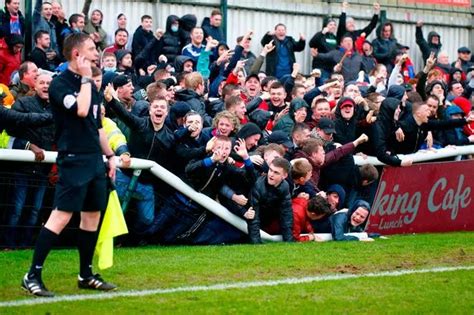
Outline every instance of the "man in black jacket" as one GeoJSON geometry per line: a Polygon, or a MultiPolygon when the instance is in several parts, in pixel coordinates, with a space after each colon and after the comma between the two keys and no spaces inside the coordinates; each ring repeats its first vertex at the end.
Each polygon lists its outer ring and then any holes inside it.
{"type": "Polygon", "coordinates": [[[429,120],[431,113],[430,107],[424,102],[417,102],[412,105],[412,114],[408,116],[399,123],[404,133],[403,140],[404,141],[393,143],[394,152],[398,154],[408,154],[417,152],[421,145],[425,140],[429,130],[440,130],[451,129],[457,127],[461,127],[470,122],[474,121],[474,113],[464,118],[444,120],[429,120]]]}
{"type": "Polygon", "coordinates": [[[31,52],[29,56],[29,60],[36,64],[38,68],[50,71],[54,71],[55,67],[53,60],[49,60],[47,56],[47,51],[50,45],[50,38],[49,33],[43,30],[39,30],[35,35],[34,33],[35,48],[31,52]]]}
{"type": "Polygon", "coordinates": [[[293,221],[293,214],[291,204],[291,197],[288,183],[285,179],[287,178],[290,167],[289,162],[283,158],[275,158],[270,164],[268,174],[259,178],[253,187],[250,198],[250,204],[255,212],[255,217],[252,219],[248,219],[248,231],[251,243],[255,244],[262,243],[260,233],[260,228],[271,234],[281,233],[284,241],[290,242],[294,241],[292,233],[293,221]]]}
{"type": "Polygon", "coordinates": [[[143,15],[141,18],[141,24],[135,31],[133,35],[132,46],[132,53],[135,58],[154,37],[152,29],[153,24],[152,23],[152,17],[148,15],[143,15]]]}
{"type": "Polygon", "coordinates": [[[441,50],[442,45],[441,40],[441,36],[437,32],[433,31],[429,32],[427,40],[423,37],[422,25],[423,27],[423,21],[419,20],[416,24],[416,42],[419,47],[422,54],[423,61],[427,62],[426,61],[430,56],[433,51],[435,58],[441,50]]]}
{"type": "Polygon", "coordinates": [[[345,34],[349,33],[353,40],[355,42],[358,37],[364,32],[367,38],[374,29],[377,25],[380,13],[380,4],[374,3],[373,7],[374,9],[374,13],[369,24],[365,28],[357,30],[355,28],[355,22],[353,18],[346,16],[346,11],[349,6],[348,2],[342,2],[342,10],[341,14],[339,18],[339,22],[337,32],[337,38],[339,42],[345,34]]]}
{"type": "MultiPolygon", "coordinates": [[[[172,168],[174,159],[171,157],[174,155],[175,139],[173,132],[165,125],[165,121],[168,114],[168,102],[163,99],[155,99],[150,105],[149,116],[141,117],[135,115],[125,109],[118,99],[117,91],[113,90],[112,85],[108,85],[104,92],[104,96],[107,103],[116,114],[121,121],[130,128],[130,135],[128,143],[130,154],[135,157],[154,161],[168,169],[172,168]]],[[[124,196],[127,189],[131,189],[134,193],[140,196],[140,200],[137,204],[138,210],[138,219],[135,225],[135,231],[139,234],[147,234],[147,230],[153,222],[155,217],[155,203],[154,189],[163,194],[166,187],[159,182],[148,172],[143,172],[138,179],[138,184],[133,188],[129,187],[132,174],[132,170],[124,170],[122,171],[117,171],[117,187],[118,193],[121,198],[124,196]]]]}
{"type": "MultiPolygon", "coordinates": [[[[161,242],[165,243],[206,244],[216,244],[242,242],[243,234],[225,221],[215,216],[183,194],[177,192],[165,200],[165,205],[159,212],[153,225],[152,233],[157,232],[161,242]]],[[[190,186],[199,192],[215,200],[218,194],[231,177],[240,177],[246,180],[248,185],[253,182],[254,170],[253,165],[248,155],[244,140],[240,139],[233,148],[244,161],[245,168],[238,168],[228,163],[228,158],[231,152],[232,140],[225,136],[217,136],[212,147],[212,155],[192,161],[186,166],[186,180],[190,186]]]]}
{"type": "Polygon", "coordinates": [[[202,97],[204,94],[205,87],[203,78],[201,74],[197,72],[189,73],[185,78],[185,89],[176,92],[175,97],[177,101],[182,101],[187,103],[190,105],[191,109],[197,112],[201,115],[203,119],[203,123],[204,127],[208,127],[212,125],[212,118],[207,114],[206,110],[206,106],[202,97]]]}
{"type": "MultiPolygon", "coordinates": [[[[33,206],[31,210],[25,218],[24,224],[27,228],[23,234],[23,239],[20,245],[30,245],[32,232],[30,227],[36,225],[42,205],[47,186],[48,174],[51,168],[51,164],[41,164],[28,164],[18,168],[15,174],[15,189],[12,196],[12,202],[13,206],[8,217],[8,224],[11,229],[9,235],[10,246],[16,246],[16,227],[20,221],[28,192],[29,189],[33,195],[33,206]],[[28,185],[28,182],[33,183],[33,185],[28,185]]],[[[28,141],[26,149],[31,149],[35,154],[38,162],[44,159],[44,155],[43,150],[50,151],[53,149],[54,137],[54,125],[39,127],[26,127],[8,129],[9,135],[28,141]]],[[[51,114],[51,107],[49,101],[48,89],[52,78],[48,75],[40,75],[37,79],[35,86],[36,95],[23,97],[17,100],[13,106],[13,110],[24,113],[51,114]]]]}
{"type": "Polygon", "coordinates": [[[305,38],[303,34],[301,34],[298,42],[292,37],[287,35],[287,30],[285,24],[280,23],[275,26],[274,31],[267,32],[263,37],[261,41],[262,46],[264,46],[272,41],[275,45],[276,49],[268,53],[266,57],[266,74],[269,76],[276,76],[279,80],[285,75],[289,75],[292,71],[293,65],[296,61],[294,53],[303,51],[305,47],[305,38]]]}

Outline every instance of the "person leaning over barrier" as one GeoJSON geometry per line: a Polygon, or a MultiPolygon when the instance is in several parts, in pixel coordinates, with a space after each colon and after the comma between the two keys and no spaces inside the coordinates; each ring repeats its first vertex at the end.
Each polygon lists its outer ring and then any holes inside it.
{"type": "Polygon", "coordinates": [[[49,90],[49,95],[56,127],[56,140],[58,152],[57,162],[59,174],[59,180],[56,186],[53,210],[48,220],[41,230],[37,239],[30,271],[23,277],[21,285],[28,292],[36,296],[51,297],[55,295],[46,288],[42,280],[42,271],[45,260],[61,233],[72,217],[74,212],[80,212],[81,218],[78,234],[78,245],[80,260],[80,272],[78,278],[78,288],[101,290],[114,290],[116,286],[105,281],[97,274],[92,274],[92,261],[98,235],[97,231],[100,219],[101,211],[105,210],[107,202],[107,185],[106,174],[114,180],[115,174],[115,165],[114,154],[108,145],[106,136],[102,128],[100,117],[100,104],[101,100],[93,82],[91,66],[99,57],[94,43],[87,34],[71,34],[65,41],[64,55],[69,62],[68,69],[53,80],[49,90]],[[108,172],[103,161],[102,152],[108,158],[108,172]]]}
{"type": "MultiPolygon", "coordinates": [[[[165,204],[157,215],[153,228],[161,242],[169,244],[218,244],[242,242],[244,234],[228,223],[212,214],[196,202],[180,192],[176,192],[165,200],[165,204]]],[[[233,148],[231,138],[219,134],[215,139],[210,153],[204,158],[199,158],[192,161],[186,166],[186,182],[195,190],[215,200],[225,184],[232,178],[238,177],[246,181],[247,186],[254,182],[254,169],[253,164],[249,157],[244,140],[239,138],[233,148]],[[228,161],[232,149],[244,160],[245,168],[237,168],[228,161]]]]}
{"type": "Polygon", "coordinates": [[[250,205],[255,213],[253,218],[247,216],[249,238],[251,243],[256,244],[262,243],[260,232],[260,228],[271,234],[282,234],[283,241],[290,242],[294,241],[292,230],[293,226],[293,213],[291,205],[291,196],[288,183],[285,179],[287,178],[290,168],[289,162],[283,158],[276,158],[270,163],[268,174],[259,178],[256,182],[251,192],[250,199],[250,205]]]}

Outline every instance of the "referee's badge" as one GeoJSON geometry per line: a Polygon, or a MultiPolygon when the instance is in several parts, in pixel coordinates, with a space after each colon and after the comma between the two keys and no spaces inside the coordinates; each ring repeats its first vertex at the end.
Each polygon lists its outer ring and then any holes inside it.
{"type": "Polygon", "coordinates": [[[69,94],[65,96],[63,100],[63,105],[68,109],[70,109],[76,102],[76,97],[74,95],[70,94],[69,94]]]}

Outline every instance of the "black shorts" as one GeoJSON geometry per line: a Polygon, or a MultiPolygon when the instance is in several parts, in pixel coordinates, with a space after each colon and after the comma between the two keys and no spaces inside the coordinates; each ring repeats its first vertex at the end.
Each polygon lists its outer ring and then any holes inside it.
{"type": "Polygon", "coordinates": [[[58,168],[59,179],[56,186],[54,204],[54,209],[69,212],[80,212],[105,211],[107,204],[107,184],[105,163],[103,161],[102,155],[98,154],[58,154],[57,162],[58,168]]]}

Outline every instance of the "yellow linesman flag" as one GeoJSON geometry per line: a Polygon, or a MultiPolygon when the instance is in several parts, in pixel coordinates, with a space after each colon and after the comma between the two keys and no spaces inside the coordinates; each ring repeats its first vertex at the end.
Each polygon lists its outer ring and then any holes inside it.
{"type": "Polygon", "coordinates": [[[98,266],[100,270],[112,267],[113,263],[113,238],[120,235],[129,233],[127,227],[116,190],[112,190],[109,195],[108,205],[107,206],[104,217],[99,234],[97,244],[95,249],[95,253],[98,258],[98,266]]]}

